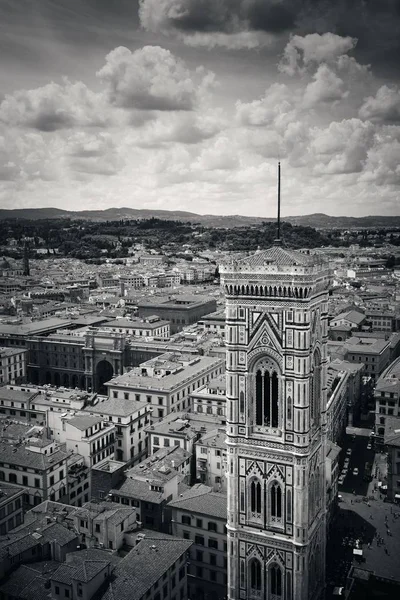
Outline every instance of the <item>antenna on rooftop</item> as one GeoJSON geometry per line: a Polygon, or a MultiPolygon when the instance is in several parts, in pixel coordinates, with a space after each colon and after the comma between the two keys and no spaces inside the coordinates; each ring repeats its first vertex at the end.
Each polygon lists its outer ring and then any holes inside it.
{"type": "Polygon", "coordinates": [[[281,165],[279,161],[278,163],[278,195],[277,216],[277,236],[274,242],[276,246],[277,245],[282,245],[281,234],[280,210],[281,196],[281,165]]]}

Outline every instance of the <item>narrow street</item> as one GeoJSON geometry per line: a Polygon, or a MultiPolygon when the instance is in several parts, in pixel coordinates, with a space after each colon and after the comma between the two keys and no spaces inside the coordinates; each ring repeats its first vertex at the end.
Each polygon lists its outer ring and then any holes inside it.
{"type": "Polygon", "coordinates": [[[342,468],[346,458],[350,458],[347,475],[339,489],[340,500],[338,504],[337,514],[332,525],[327,545],[327,599],[333,598],[333,589],[344,586],[350,567],[354,564],[388,578],[398,578],[400,569],[400,508],[386,502],[386,496],[379,492],[378,481],[385,483],[386,467],[386,454],[374,454],[373,443],[369,436],[370,430],[363,429],[356,432],[352,429],[347,435],[339,462],[342,468]],[[364,481],[365,466],[367,462],[373,464],[371,481],[364,481]],[[362,554],[357,561],[354,554],[354,549],[361,550],[362,554]],[[353,473],[354,469],[358,469],[358,474],[353,473]],[[369,443],[373,446],[367,449],[369,443]]]}

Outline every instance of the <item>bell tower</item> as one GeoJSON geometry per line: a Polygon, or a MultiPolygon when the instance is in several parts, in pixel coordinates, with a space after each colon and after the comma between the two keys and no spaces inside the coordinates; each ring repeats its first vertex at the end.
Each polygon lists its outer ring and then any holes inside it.
{"type": "Polygon", "coordinates": [[[322,597],[325,584],[325,555],[326,521],[325,513],[326,379],[327,356],[326,352],[329,272],[328,264],[316,256],[283,248],[278,230],[278,242],[270,249],[220,267],[221,279],[226,297],[228,494],[228,600],[315,600],[322,597]]]}

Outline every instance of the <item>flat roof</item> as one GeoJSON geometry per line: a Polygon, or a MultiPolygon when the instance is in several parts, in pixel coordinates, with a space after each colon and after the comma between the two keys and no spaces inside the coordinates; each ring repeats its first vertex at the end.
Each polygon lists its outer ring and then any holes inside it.
{"type": "Polygon", "coordinates": [[[89,413],[95,413],[100,415],[119,416],[129,416],[147,407],[148,403],[143,401],[129,400],[118,398],[106,398],[105,400],[99,402],[93,406],[86,406],[84,410],[89,413]]]}
{"type": "Polygon", "coordinates": [[[206,370],[224,363],[222,359],[213,357],[197,355],[193,358],[197,359],[194,365],[183,365],[179,372],[161,376],[156,376],[142,375],[140,372],[140,366],[122,375],[115,377],[105,384],[108,387],[116,387],[137,389],[169,391],[186,382],[188,383],[199,374],[206,370]]]}
{"type": "Polygon", "coordinates": [[[73,321],[55,317],[27,323],[15,324],[10,324],[0,323],[0,335],[16,335],[20,336],[37,335],[44,332],[70,326],[73,321]]]}

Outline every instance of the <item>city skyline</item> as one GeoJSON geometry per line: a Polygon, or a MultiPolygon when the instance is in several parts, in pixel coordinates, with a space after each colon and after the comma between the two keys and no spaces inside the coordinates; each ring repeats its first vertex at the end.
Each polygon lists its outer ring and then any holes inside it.
{"type": "Polygon", "coordinates": [[[392,215],[398,213],[400,138],[400,104],[399,71],[396,58],[400,48],[400,14],[395,0],[365,2],[305,2],[242,0],[214,2],[210,0],[123,0],[113,3],[88,0],[44,0],[36,6],[28,0],[16,4],[5,0],[0,5],[2,54],[0,100],[0,208],[56,207],[78,211],[114,207],[184,210],[201,214],[237,214],[272,217],[276,214],[276,172],[278,159],[283,167],[282,216],[320,212],[337,216],[392,215]]]}

